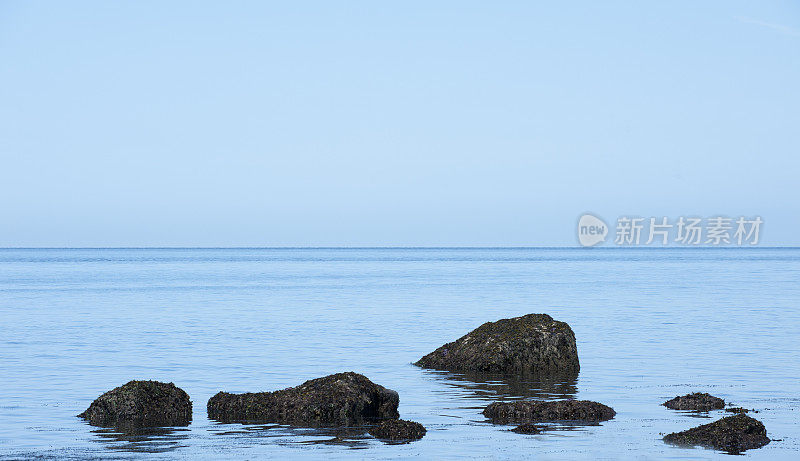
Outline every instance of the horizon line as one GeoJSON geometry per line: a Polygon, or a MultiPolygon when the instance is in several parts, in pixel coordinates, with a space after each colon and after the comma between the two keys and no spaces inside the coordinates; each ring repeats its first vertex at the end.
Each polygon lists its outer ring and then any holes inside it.
{"type": "Polygon", "coordinates": [[[658,246],[639,245],[623,246],[598,246],[586,247],[578,245],[569,246],[565,245],[555,246],[493,246],[488,246],[141,246],[57,247],[44,246],[40,247],[0,247],[0,250],[152,250],[234,250],[239,249],[262,250],[281,250],[304,249],[331,250],[345,249],[364,250],[415,249],[578,249],[607,250],[620,249],[624,250],[643,249],[660,249],[664,250],[689,249],[800,249],[799,245],[787,245],[783,246],[777,245],[768,246],[748,245],[705,245],[689,246],[685,245],[677,246],[662,245],[658,246]]]}

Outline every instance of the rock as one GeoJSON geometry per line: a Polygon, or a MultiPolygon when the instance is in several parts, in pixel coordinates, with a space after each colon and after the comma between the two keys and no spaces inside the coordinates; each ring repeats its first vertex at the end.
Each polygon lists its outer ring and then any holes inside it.
{"type": "Polygon", "coordinates": [[[192,404],[187,393],[172,383],[164,383],[156,381],[138,381],[134,380],[103,394],[92,402],[88,409],[78,416],[87,420],[93,425],[100,426],[118,426],[137,427],[160,426],[184,426],[190,424],[192,417],[192,404]]]}
{"type": "Polygon", "coordinates": [[[560,421],[576,421],[593,423],[611,419],[617,414],[612,408],[597,402],[581,400],[537,401],[523,400],[525,401],[496,402],[489,405],[484,409],[483,414],[497,424],[560,421]]]}
{"type": "Polygon", "coordinates": [[[455,341],[444,345],[414,363],[421,367],[443,370],[511,373],[539,373],[572,372],[576,373],[580,369],[575,338],[574,334],[568,324],[553,320],[548,314],[530,314],[520,317],[488,322],[455,341]]]}
{"type": "Polygon", "coordinates": [[[426,429],[420,423],[398,419],[393,420],[388,420],[384,421],[378,425],[369,429],[368,433],[374,437],[381,439],[396,441],[403,440],[417,440],[422,438],[426,433],[426,429]]]}
{"type": "Polygon", "coordinates": [[[533,435],[538,434],[543,430],[538,426],[537,426],[532,423],[524,423],[511,430],[511,431],[516,433],[533,435]]]}
{"type": "Polygon", "coordinates": [[[706,393],[701,393],[697,392],[694,393],[676,397],[663,403],[662,405],[675,410],[704,411],[716,410],[724,408],[725,404],[724,400],[706,393]]]}
{"type": "Polygon", "coordinates": [[[224,422],[239,421],[250,421],[273,422],[308,427],[337,426],[351,426],[382,419],[396,419],[400,417],[397,410],[399,399],[397,392],[376,384],[364,376],[353,372],[345,372],[307,381],[299,386],[271,392],[235,394],[220,392],[207,401],[208,418],[224,422]]]}
{"type": "Polygon", "coordinates": [[[725,417],[715,422],[699,426],[685,431],[669,434],[663,438],[665,442],[676,445],[703,446],[725,451],[733,454],[737,454],[745,450],[762,447],[770,442],[763,424],[759,421],[741,413],[731,416],[725,417]]]}
{"type": "Polygon", "coordinates": [[[727,408],[723,411],[730,413],[747,413],[751,411],[755,413],[759,412],[755,410],[751,410],[740,407],[729,407],[731,408],[727,408]]]}

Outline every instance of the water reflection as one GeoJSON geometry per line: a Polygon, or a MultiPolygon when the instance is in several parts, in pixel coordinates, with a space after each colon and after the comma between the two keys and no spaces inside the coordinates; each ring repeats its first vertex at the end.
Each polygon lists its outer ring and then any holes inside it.
{"type": "Polygon", "coordinates": [[[558,374],[543,375],[521,374],[496,374],[468,372],[447,372],[432,370],[421,370],[426,377],[439,381],[447,386],[467,391],[461,397],[495,401],[526,399],[553,400],[574,398],[577,393],[578,372],[574,372],[558,374]]]}
{"type": "Polygon", "coordinates": [[[314,429],[314,439],[297,442],[302,444],[317,445],[335,445],[346,446],[350,448],[366,448],[373,438],[367,434],[367,427],[347,427],[344,428],[314,429]]]}
{"type": "Polygon", "coordinates": [[[368,426],[343,427],[303,428],[277,424],[240,425],[236,423],[218,423],[218,427],[226,430],[215,431],[214,434],[223,436],[264,443],[276,443],[280,445],[298,444],[307,445],[333,445],[351,448],[366,448],[374,439],[367,434],[368,426]],[[230,428],[235,425],[235,429],[230,428]]]}
{"type": "Polygon", "coordinates": [[[106,449],[138,453],[160,453],[169,452],[184,446],[184,442],[188,437],[189,428],[179,427],[115,427],[98,429],[91,432],[97,436],[96,441],[106,445],[106,449]]]}

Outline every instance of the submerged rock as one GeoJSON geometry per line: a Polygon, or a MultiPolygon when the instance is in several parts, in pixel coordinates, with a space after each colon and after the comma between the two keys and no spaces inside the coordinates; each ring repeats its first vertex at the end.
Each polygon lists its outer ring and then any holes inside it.
{"type": "Polygon", "coordinates": [[[453,342],[445,344],[419,360],[415,364],[422,367],[442,370],[459,371],[533,373],[576,372],[580,369],[575,336],[568,324],[553,320],[548,314],[529,314],[525,316],[485,323],[473,331],[453,342]]]}
{"type": "Polygon", "coordinates": [[[270,392],[235,394],[220,392],[208,400],[207,409],[209,418],[223,422],[240,421],[254,421],[273,422],[307,427],[356,425],[375,420],[399,418],[398,408],[399,398],[397,392],[376,384],[364,376],[353,372],[346,372],[310,380],[296,387],[270,392]]]}
{"type": "Polygon", "coordinates": [[[535,434],[539,434],[542,430],[540,427],[532,423],[524,423],[510,430],[516,433],[533,435],[535,434]]]}
{"type": "Polygon", "coordinates": [[[745,408],[739,407],[729,407],[724,410],[725,412],[732,413],[748,413],[751,411],[755,413],[759,412],[755,410],[750,410],[745,408]]]}
{"type": "Polygon", "coordinates": [[[384,421],[378,425],[369,429],[368,433],[374,437],[381,439],[396,441],[405,440],[417,440],[422,438],[426,433],[426,429],[420,423],[398,419],[384,421]]]}
{"type": "Polygon", "coordinates": [[[704,446],[736,454],[745,450],[762,447],[770,442],[764,425],[759,421],[741,413],[731,416],[725,417],[715,422],[699,426],[685,431],[669,434],[662,439],[666,442],[677,445],[704,446]]]}
{"type": "Polygon", "coordinates": [[[182,426],[187,425],[191,422],[192,414],[192,404],[187,393],[173,384],[154,381],[138,381],[134,380],[103,394],[92,402],[88,409],[77,416],[88,420],[92,425],[101,426],[120,426],[137,427],[160,426],[182,426]]]}
{"type": "Polygon", "coordinates": [[[584,400],[535,401],[524,400],[526,401],[496,402],[489,405],[484,409],[483,414],[497,424],[557,421],[575,421],[593,423],[611,419],[617,414],[613,409],[601,403],[584,400]]]}
{"type": "Polygon", "coordinates": [[[726,405],[724,400],[706,393],[695,392],[697,393],[694,393],[676,397],[663,403],[662,405],[675,410],[702,411],[707,411],[721,409],[726,405]]]}

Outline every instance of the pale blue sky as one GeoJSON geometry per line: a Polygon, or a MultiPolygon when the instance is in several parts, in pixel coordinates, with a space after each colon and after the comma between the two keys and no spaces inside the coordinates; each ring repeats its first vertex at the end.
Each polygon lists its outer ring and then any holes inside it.
{"type": "Polygon", "coordinates": [[[800,4],[792,1],[578,2],[255,2],[16,2],[0,0],[0,246],[193,246],[574,245],[576,218],[587,210],[613,221],[618,215],[760,215],[764,220],[763,245],[800,245],[800,4]]]}

